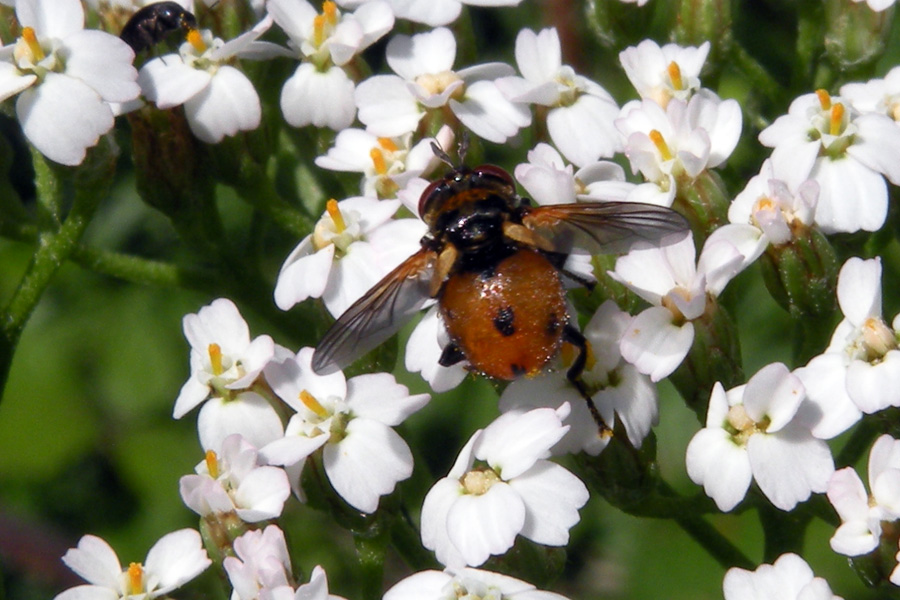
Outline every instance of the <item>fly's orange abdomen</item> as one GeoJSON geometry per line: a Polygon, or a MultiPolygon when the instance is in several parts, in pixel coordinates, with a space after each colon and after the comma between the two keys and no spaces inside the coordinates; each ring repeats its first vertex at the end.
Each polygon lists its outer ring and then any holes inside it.
{"type": "Polygon", "coordinates": [[[563,329],[568,320],[565,293],[556,268],[540,253],[529,249],[520,249],[490,268],[479,271],[462,271],[451,276],[445,284],[440,295],[440,310],[451,339],[460,349],[474,369],[488,376],[509,381],[523,375],[535,375],[560,349],[563,329]]]}

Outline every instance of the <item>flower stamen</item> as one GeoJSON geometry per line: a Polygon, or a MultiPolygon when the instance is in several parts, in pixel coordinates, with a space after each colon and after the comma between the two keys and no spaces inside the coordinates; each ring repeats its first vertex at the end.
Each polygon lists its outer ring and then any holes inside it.
{"type": "Polygon", "coordinates": [[[210,360],[211,369],[214,375],[218,376],[224,372],[221,347],[215,343],[208,344],[208,353],[210,360]]]}
{"type": "Polygon", "coordinates": [[[649,132],[649,137],[660,153],[661,157],[663,161],[668,161],[673,158],[670,150],[663,136],[659,131],[654,129],[649,132]]]}
{"type": "Polygon", "coordinates": [[[317,416],[324,419],[328,417],[328,411],[319,401],[306,390],[302,390],[299,395],[299,399],[304,405],[317,416]]]}
{"type": "Polygon", "coordinates": [[[683,90],[684,86],[682,77],[679,65],[673,61],[669,63],[667,68],[667,72],[672,84],[673,89],[679,90],[683,90]]]}
{"type": "Polygon", "coordinates": [[[128,595],[136,595],[144,592],[143,571],[141,563],[137,563],[131,562],[127,570],[128,584],[128,595]]]}
{"type": "Polygon", "coordinates": [[[478,469],[467,472],[462,478],[461,483],[466,492],[473,495],[483,495],[496,483],[500,481],[499,475],[492,469],[478,469]]]}
{"type": "Polygon", "coordinates": [[[205,461],[209,475],[214,479],[217,479],[219,476],[219,469],[217,455],[214,450],[207,450],[205,457],[205,461]]]}
{"type": "Polygon", "coordinates": [[[842,128],[843,117],[845,111],[843,103],[836,103],[831,108],[830,129],[829,133],[834,136],[840,135],[842,128]]]}
{"type": "Polygon", "coordinates": [[[207,50],[207,46],[203,40],[202,35],[199,30],[195,29],[190,29],[187,34],[186,37],[187,40],[196,51],[201,54],[207,50]]]}
{"type": "Polygon", "coordinates": [[[823,111],[831,110],[831,98],[827,91],[823,89],[819,89],[815,92],[817,96],[823,111]]]}
{"type": "Polygon", "coordinates": [[[29,27],[24,27],[22,31],[22,36],[34,58],[32,62],[39,62],[45,58],[45,54],[36,36],[34,28],[29,27]]]}
{"type": "Polygon", "coordinates": [[[383,153],[380,148],[375,147],[370,150],[370,157],[373,163],[375,171],[378,175],[385,175],[387,172],[387,164],[383,153]]]}
{"type": "Polygon", "coordinates": [[[337,201],[334,199],[330,199],[326,204],[326,210],[334,223],[336,233],[342,233],[346,228],[346,224],[340,211],[337,201]]]}

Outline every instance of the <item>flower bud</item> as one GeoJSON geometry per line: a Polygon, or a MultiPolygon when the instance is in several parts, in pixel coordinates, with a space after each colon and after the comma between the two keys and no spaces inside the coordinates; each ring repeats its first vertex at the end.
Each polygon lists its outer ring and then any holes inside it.
{"type": "Polygon", "coordinates": [[[673,32],[676,43],[683,46],[699,46],[707,40],[712,43],[707,64],[713,66],[721,61],[723,56],[727,55],[732,41],[731,29],[732,25],[732,20],[729,0],[681,0],[673,3],[678,5],[675,10],[673,32]]]}
{"type": "Polygon", "coordinates": [[[835,309],[835,289],[839,266],[834,249],[824,235],[816,229],[804,227],[794,231],[794,237],[789,243],[777,246],[771,245],[761,259],[764,279],[767,287],[775,300],[795,318],[806,317],[829,317],[835,309]]]}
{"type": "Polygon", "coordinates": [[[719,175],[715,171],[706,170],[701,173],[691,182],[678,181],[678,188],[673,207],[686,217],[691,225],[691,229],[700,239],[696,240],[698,248],[713,230],[728,222],[727,214],[731,198],[724,183],[719,175]]]}
{"type": "Polygon", "coordinates": [[[866,3],[847,0],[826,0],[825,5],[826,32],[824,41],[827,55],[838,68],[844,71],[855,69],[872,63],[884,53],[893,20],[893,7],[880,12],[872,11],[866,3]]]}
{"type": "Polygon", "coordinates": [[[637,44],[642,39],[660,36],[667,37],[665,32],[659,32],[655,35],[651,28],[654,21],[654,15],[661,12],[668,12],[668,2],[653,2],[646,6],[640,7],[634,3],[627,3],[620,0],[591,0],[588,4],[586,11],[588,25],[597,40],[605,47],[618,51],[624,46],[637,44]]]}

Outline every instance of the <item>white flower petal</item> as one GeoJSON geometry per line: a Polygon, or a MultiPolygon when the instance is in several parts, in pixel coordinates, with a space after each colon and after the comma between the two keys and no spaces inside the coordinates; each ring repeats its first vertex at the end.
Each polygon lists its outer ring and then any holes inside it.
{"type": "Polygon", "coordinates": [[[76,573],[90,583],[109,588],[117,589],[118,579],[122,571],[119,560],[115,552],[105,540],[93,535],[85,535],[80,539],[76,548],[69,549],[62,558],[63,562],[76,573]]]}
{"type": "Polygon", "coordinates": [[[335,248],[332,243],[317,251],[313,247],[312,236],[307,236],[291,253],[284,262],[277,280],[274,293],[274,299],[277,306],[282,310],[288,310],[296,304],[305,300],[310,297],[315,298],[321,297],[327,285],[332,266],[335,248]]]}
{"type": "Polygon", "coordinates": [[[550,137],[566,159],[578,166],[585,166],[603,157],[610,157],[621,148],[620,137],[616,130],[614,122],[618,115],[619,110],[614,102],[601,97],[583,94],[570,106],[551,109],[547,117],[547,126],[550,137]]]}
{"type": "Polygon", "coordinates": [[[577,511],[589,500],[589,492],[580,479],[564,468],[549,461],[540,460],[530,469],[508,483],[521,497],[526,509],[525,523],[520,533],[536,543],[553,546],[565,546],[569,540],[569,529],[581,519],[577,511]]]}
{"type": "Polygon", "coordinates": [[[506,99],[493,82],[487,81],[477,81],[467,88],[464,102],[451,99],[449,103],[453,112],[462,123],[478,136],[495,143],[505,143],[508,138],[514,136],[520,128],[528,126],[531,122],[531,114],[529,108],[525,105],[514,103],[506,99]]]}
{"type": "Polygon", "coordinates": [[[141,90],[136,81],[138,73],[133,66],[134,54],[130,47],[120,39],[105,32],[94,30],[82,30],[66,37],[59,51],[65,62],[65,74],[80,79],[95,90],[106,102],[127,102],[137,98],[141,90]]]}
{"type": "Polygon", "coordinates": [[[727,512],[733,509],[745,496],[751,482],[752,476],[750,462],[746,451],[735,444],[725,430],[717,428],[704,428],[694,436],[687,447],[686,464],[688,475],[696,484],[702,484],[707,495],[713,499],[720,510],[727,512]]]}
{"type": "Polygon", "coordinates": [[[785,511],[793,509],[797,503],[807,500],[812,492],[821,493],[827,490],[828,483],[834,471],[834,465],[830,450],[825,442],[812,437],[808,430],[796,425],[789,425],[775,435],[757,434],[751,436],[747,445],[747,450],[753,475],[761,490],[775,506],[785,511]]]}
{"type": "MultiPolygon", "coordinates": [[[[455,59],[456,51],[456,40],[453,34],[448,28],[439,27],[431,31],[412,36],[402,35],[395,35],[389,42],[386,49],[386,60],[391,69],[405,80],[410,81],[423,74],[438,74],[451,70],[455,59]]],[[[434,9],[436,4],[431,1],[429,8],[434,9]]]]}
{"type": "Polygon", "coordinates": [[[260,448],[284,435],[282,422],[272,406],[264,398],[253,392],[242,392],[236,399],[229,401],[219,398],[212,398],[204,404],[198,415],[198,431],[201,445],[204,449],[218,450],[225,438],[234,433],[239,433],[253,446],[260,448]]]}
{"type": "Polygon", "coordinates": [[[22,27],[32,27],[40,37],[44,37],[62,39],[83,29],[84,25],[84,12],[81,2],[74,0],[57,0],[50,2],[43,0],[17,0],[15,4],[17,20],[22,27]]]}
{"type": "Polygon", "coordinates": [[[261,117],[261,108],[259,98],[251,82],[242,72],[228,65],[222,65],[210,81],[209,85],[184,103],[185,113],[191,130],[198,139],[208,143],[218,143],[225,136],[233,136],[239,132],[256,129],[259,125],[261,117]]]}
{"type": "Polygon", "coordinates": [[[165,535],[149,550],[144,566],[147,572],[153,574],[158,580],[158,587],[154,590],[156,594],[162,595],[180,586],[194,578],[212,564],[203,547],[199,533],[192,529],[183,529],[165,535]]]}
{"type": "Polygon", "coordinates": [[[459,497],[452,505],[447,515],[446,525],[451,543],[457,548],[469,566],[480,566],[492,555],[503,554],[512,547],[516,536],[524,527],[525,519],[525,507],[519,494],[505,483],[495,483],[485,494],[477,495],[467,494],[459,497]]]}
{"type": "Polygon", "coordinates": [[[354,83],[343,70],[335,66],[323,73],[319,72],[312,63],[303,62],[285,83],[281,94],[280,105],[286,121],[295,128],[311,124],[318,127],[328,127],[336,131],[340,131],[350,126],[353,121],[356,111],[354,103],[354,83]]]}
{"type": "Polygon", "coordinates": [[[861,326],[868,317],[882,317],[882,288],[881,284],[882,268],[880,257],[866,260],[856,257],[851,257],[845,262],[840,271],[837,286],[837,297],[843,315],[855,326],[861,326]]]}
{"type": "Polygon", "coordinates": [[[687,322],[679,327],[674,324],[672,314],[668,309],[661,307],[652,307],[642,312],[634,318],[620,341],[620,348],[623,358],[634,365],[641,373],[649,376],[656,383],[676,370],[690,351],[694,336],[693,323],[687,322]]]}
{"type": "Polygon", "coordinates": [[[283,469],[264,466],[253,469],[240,483],[234,493],[234,499],[237,509],[238,516],[245,522],[256,522],[276,518],[281,515],[284,503],[290,495],[291,490],[287,475],[283,469]]]}

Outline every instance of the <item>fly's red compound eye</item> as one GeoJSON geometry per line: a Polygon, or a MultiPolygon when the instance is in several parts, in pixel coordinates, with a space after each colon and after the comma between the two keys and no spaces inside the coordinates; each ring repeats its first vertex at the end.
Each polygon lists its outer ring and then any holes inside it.
{"type": "Polygon", "coordinates": [[[474,175],[480,179],[494,180],[498,180],[502,183],[515,189],[515,184],[512,175],[507,171],[497,166],[489,164],[484,165],[481,165],[473,169],[474,175]]]}
{"type": "Polygon", "coordinates": [[[429,207],[432,203],[432,200],[443,193],[447,183],[441,178],[430,183],[421,195],[418,208],[419,216],[428,223],[427,215],[429,207]]]}

